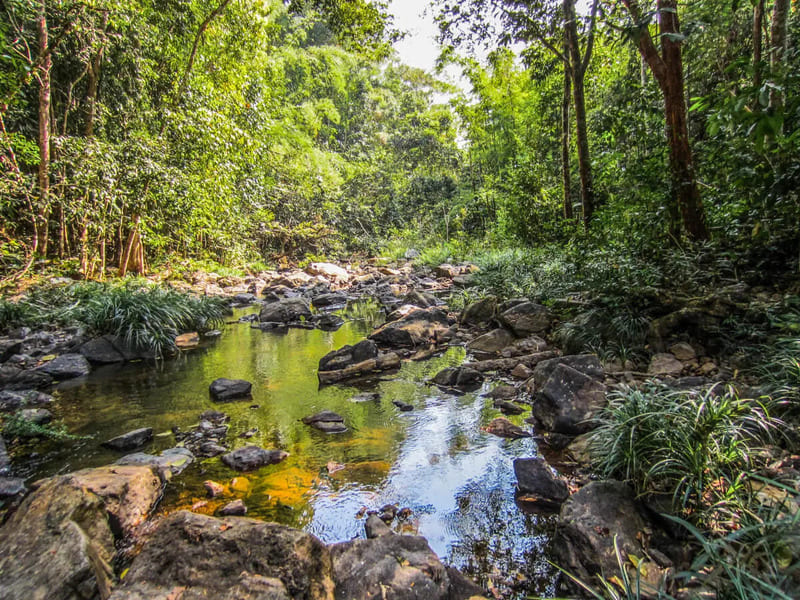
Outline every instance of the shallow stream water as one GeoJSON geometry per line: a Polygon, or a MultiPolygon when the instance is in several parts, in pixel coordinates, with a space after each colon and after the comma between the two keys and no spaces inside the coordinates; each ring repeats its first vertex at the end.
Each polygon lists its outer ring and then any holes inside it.
{"type": "Polygon", "coordinates": [[[443,561],[460,568],[484,585],[509,592],[508,582],[516,582],[510,597],[553,596],[555,575],[544,551],[554,517],[525,511],[514,499],[513,458],[537,455],[534,439],[504,440],[480,430],[499,413],[483,395],[490,387],[456,397],[425,383],[442,368],[463,363],[465,350],[451,347],[444,355],[420,362],[403,364],[401,370],[358,385],[318,386],[316,370],[320,358],[333,349],[362,340],[382,319],[372,305],[358,304],[343,313],[348,322],[336,332],[294,329],[281,333],[251,329],[248,323],[227,325],[219,338],[169,361],[156,364],[137,363],[99,369],[87,377],[59,385],[55,411],[71,433],[90,437],[79,441],[54,444],[18,463],[25,475],[39,477],[114,462],[121,454],[101,447],[99,442],[139,427],[152,427],[156,434],[152,443],[141,451],[156,452],[176,445],[171,428],[191,429],[202,411],[215,408],[231,416],[228,440],[232,448],[252,444],[289,451],[286,461],[244,475],[225,497],[208,501],[202,481],[209,479],[225,484],[240,475],[224,466],[217,457],[197,462],[171,481],[159,508],[161,512],[187,508],[210,514],[234,498],[244,499],[250,517],[269,519],[309,531],[328,544],[364,536],[363,508],[374,510],[390,502],[411,509],[413,517],[395,527],[424,536],[443,561]],[[247,379],[253,383],[252,399],[219,404],[209,398],[208,385],[218,377],[247,379]],[[349,430],[342,434],[324,434],[302,424],[301,418],[327,408],[342,415],[349,430]],[[380,393],[378,401],[354,402],[352,398],[363,391],[380,393]],[[395,399],[414,405],[413,412],[402,412],[391,403],[395,399]],[[255,437],[241,440],[239,434],[258,427],[255,437]]]}

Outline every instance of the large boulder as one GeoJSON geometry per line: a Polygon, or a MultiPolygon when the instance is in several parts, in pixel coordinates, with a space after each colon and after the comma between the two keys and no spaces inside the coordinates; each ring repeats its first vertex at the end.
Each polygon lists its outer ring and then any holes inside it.
{"type": "Polygon", "coordinates": [[[399,535],[383,535],[373,539],[348,541],[329,546],[333,561],[334,578],[336,582],[336,598],[343,600],[462,600],[481,595],[482,591],[455,570],[448,569],[444,566],[423,537],[399,535]]]}
{"type": "Polygon", "coordinates": [[[491,322],[495,316],[497,308],[497,298],[494,296],[488,296],[471,304],[464,309],[460,316],[460,323],[465,326],[474,325],[481,325],[491,322]]]}
{"type": "Polygon", "coordinates": [[[606,405],[606,388],[603,383],[564,364],[558,364],[553,371],[539,394],[534,401],[532,415],[549,431],[576,435],[587,432],[591,428],[590,419],[606,405]]]}
{"type": "Polygon", "coordinates": [[[531,393],[542,388],[550,377],[558,365],[566,365],[583,374],[598,380],[602,380],[604,376],[604,368],[601,362],[597,356],[593,354],[580,354],[563,356],[542,361],[537,364],[532,375],[532,381],[526,384],[531,393]]]}
{"type": "Polygon", "coordinates": [[[250,445],[235,450],[221,457],[222,462],[232,469],[240,471],[252,471],[267,465],[276,464],[284,460],[289,455],[285,451],[273,449],[265,449],[254,445],[250,445]]]}
{"type": "Polygon", "coordinates": [[[77,600],[85,598],[107,598],[111,590],[112,569],[111,562],[115,549],[115,540],[130,534],[146,517],[161,494],[161,481],[151,468],[117,466],[86,470],[41,481],[0,530],[0,586],[3,598],[10,600],[77,600]]]}
{"type": "Polygon", "coordinates": [[[498,355],[502,350],[515,342],[515,336],[505,328],[499,328],[493,330],[474,339],[467,344],[467,350],[484,354],[498,355]]]}
{"type": "Polygon", "coordinates": [[[403,347],[412,347],[434,343],[449,329],[450,325],[446,313],[439,309],[419,309],[395,321],[387,323],[368,336],[372,340],[380,345],[392,348],[403,347]]]}
{"type": "Polygon", "coordinates": [[[91,372],[91,367],[87,359],[81,354],[63,354],[41,365],[38,369],[57,380],[71,379],[87,375],[91,372]]]}
{"type": "Polygon", "coordinates": [[[377,358],[378,354],[378,349],[376,343],[371,340],[364,340],[354,345],[346,345],[339,349],[326,354],[319,362],[319,371],[337,371],[362,362],[369,359],[377,358]]]}
{"type": "Polygon", "coordinates": [[[554,318],[550,311],[546,307],[532,302],[527,301],[518,304],[506,310],[499,315],[499,319],[503,324],[511,329],[519,337],[525,337],[531,334],[539,333],[545,331],[550,328],[554,318]]]}
{"type": "Polygon", "coordinates": [[[561,505],[569,496],[569,491],[566,483],[553,474],[548,464],[541,458],[520,458],[513,461],[514,471],[517,478],[517,486],[525,500],[548,505],[561,505]]]}
{"type": "Polygon", "coordinates": [[[330,553],[323,543],[310,534],[281,525],[240,517],[218,518],[182,511],[164,517],[134,560],[124,580],[111,596],[111,600],[139,600],[177,598],[192,600],[211,598],[219,600],[334,600],[334,587],[330,553]]]}
{"type": "Polygon", "coordinates": [[[91,364],[110,364],[132,360],[142,357],[143,353],[135,351],[132,347],[119,337],[111,335],[107,335],[95,338],[86,342],[80,346],[79,351],[91,364]]]}
{"type": "MultiPolygon", "coordinates": [[[[616,543],[623,561],[629,556],[644,557],[646,552],[639,541],[647,539],[654,526],[645,517],[634,497],[632,490],[621,481],[592,481],[570,497],[561,507],[557,532],[552,546],[559,566],[584,582],[590,582],[595,575],[600,575],[607,580],[615,575],[619,577],[619,562],[615,548],[616,543]]],[[[647,579],[658,578],[659,572],[655,565],[649,565],[647,579]]]]}
{"type": "Polygon", "coordinates": [[[221,402],[237,399],[243,399],[251,397],[252,384],[245,380],[222,378],[218,378],[211,383],[209,387],[209,392],[213,400],[221,402]]]}
{"type": "Polygon", "coordinates": [[[259,320],[263,323],[289,324],[304,321],[310,321],[312,317],[312,313],[308,304],[303,298],[285,298],[278,301],[267,304],[261,309],[259,316],[259,320]]]}

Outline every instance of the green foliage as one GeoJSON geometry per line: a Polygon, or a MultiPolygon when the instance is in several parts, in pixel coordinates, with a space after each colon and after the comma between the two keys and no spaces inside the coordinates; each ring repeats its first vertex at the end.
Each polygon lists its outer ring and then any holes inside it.
{"type": "Polygon", "coordinates": [[[68,433],[65,424],[37,424],[17,414],[4,417],[2,423],[2,429],[3,437],[9,441],[18,440],[24,440],[32,438],[43,438],[58,441],[68,441],[82,439],[86,438],[68,433]]]}
{"type": "Polygon", "coordinates": [[[97,335],[109,334],[120,337],[134,348],[151,351],[158,357],[174,350],[174,339],[179,333],[196,330],[204,331],[219,323],[227,310],[225,299],[205,296],[200,297],[180,292],[165,286],[157,286],[134,280],[116,284],[84,283],[66,286],[37,288],[16,303],[4,301],[0,305],[0,329],[23,325],[40,327],[46,324],[68,325],[81,324],[97,335]]]}
{"type": "Polygon", "coordinates": [[[740,506],[747,474],[759,465],[759,448],[781,436],[782,422],[772,416],[769,398],[747,399],[738,397],[733,389],[710,388],[702,392],[678,392],[656,387],[630,389],[612,394],[608,405],[596,419],[598,427],[591,433],[590,452],[598,472],[607,478],[620,478],[631,483],[639,493],[659,493],[671,495],[675,509],[697,521],[708,525],[735,518],[736,509],[740,506]]]}

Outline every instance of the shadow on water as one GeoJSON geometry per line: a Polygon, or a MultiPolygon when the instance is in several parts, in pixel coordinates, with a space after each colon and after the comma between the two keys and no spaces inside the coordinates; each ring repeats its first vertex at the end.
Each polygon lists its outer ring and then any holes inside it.
{"type": "Polygon", "coordinates": [[[106,367],[85,378],[59,386],[56,410],[71,433],[93,438],[49,447],[42,454],[27,457],[20,466],[24,475],[36,477],[114,462],[120,455],[99,446],[101,441],[139,427],[152,426],[157,436],[143,451],[155,452],[175,445],[172,428],[190,429],[205,409],[221,410],[231,416],[228,441],[235,447],[253,444],[285,450],[291,454],[283,463],[242,475],[228,469],[216,458],[197,462],[169,484],[160,511],[188,508],[211,514],[233,498],[243,498],[250,516],[273,520],[309,531],[328,543],[363,537],[363,512],[391,503],[410,508],[413,516],[396,526],[398,530],[422,534],[443,560],[464,570],[486,586],[508,578],[519,582],[517,597],[554,594],[554,572],[543,553],[553,517],[525,513],[514,501],[513,458],[537,454],[534,440],[503,440],[480,431],[498,412],[477,392],[456,397],[424,383],[442,368],[463,363],[465,350],[456,348],[424,362],[406,363],[398,372],[368,384],[318,387],[316,372],[319,359],[333,349],[360,341],[382,318],[376,306],[360,303],[342,312],[348,322],[336,332],[290,329],[282,333],[261,331],[244,324],[229,325],[218,340],[169,362],[106,367]],[[210,401],[207,386],[218,377],[240,378],[253,382],[252,400],[221,404],[210,401]],[[300,423],[301,418],[327,408],[344,416],[348,432],[327,436],[300,423]],[[206,496],[202,481],[211,479],[227,485],[240,475],[224,496],[210,501],[206,496]],[[380,392],[380,399],[356,402],[350,399],[364,390],[380,392]],[[395,399],[414,405],[414,412],[401,412],[392,403],[395,399]],[[257,427],[255,437],[242,439],[239,434],[257,427]]]}

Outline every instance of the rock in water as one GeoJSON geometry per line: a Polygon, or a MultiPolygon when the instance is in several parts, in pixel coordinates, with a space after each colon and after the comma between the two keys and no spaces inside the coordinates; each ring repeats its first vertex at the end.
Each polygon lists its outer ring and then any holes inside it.
{"type": "Polygon", "coordinates": [[[91,367],[87,359],[81,354],[64,354],[40,366],[38,370],[43,372],[58,380],[70,379],[87,375],[91,372],[91,367]]]}
{"type": "Polygon", "coordinates": [[[236,600],[253,599],[276,600],[305,599],[333,600],[334,586],[330,553],[323,543],[310,534],[281,525],[240,517],[217,518],[181,511],[165,517],[146,541],[120,585],[116,588],[110,600],[167,599],[177,590],[186,598],[207,598],[217,600],[236,600]]]}
{"type": "Polygon", "coordinates": [[[312,313],[308,304],[303,298],[287,298],[266,305],[260,310],[259,319],[262,323],[272,323],[287,324],[304,321],[310,321],[312,317],[312,313]]]}
{"type": "Polygon", "coordinates": [[[245,380],[240,380],[223,378],[219,378],[212,382],[209,388],[210,396],[217,401],[225,401],[242,398],[250,398],[252,388],[252,384],[245,380]]]}
{"type": "Polygon", "coordinates": [[[386,523],[376,514],[369,515],[365,523],[365,532],[368,539],[372,539],[388,535],[393,535],[392,531],[386,523]]]}
{"type": "Polygon", "coordinates": [[[525,499],[553,506],[562,504],[569,496],[568,488],[565,482],[554,475],[545,461],[540,458],[514,459],[514,469],[517,480],[517,487],[526,497],[525,499]]]}
{"type": "Polygon", "coordinates": [[[241,499],[237,499],[227,504],[220,510],[219,514],[222,516],[244,516],[247,512],[247,508],[244,503],[241,499]]]}
{"type": "Polygon", "coordinates": [[[307,425],[312,425],[319,422],[343,422],[344,418],[340,415],[332,411],[327,410],[321,411],[310,416],[303,418],[302,422],[307,425]]]}
{"type": "Polygon", "coordinates": [[[459,367],[448,367],[436,374],[432,381],[435,384],[444,387],[457,389],[461,391],[473,391],[479,388],[482,384],[484,380],[484,376],[478,371],[467,366],[461,366],[459,367]]]}
{"type": "Polygon", "coordinates": [[[134,430],[106,441],[101,444],[102,446],[116,450],[123,451],[132,450],[142,446],[151,440],[153,436],[153,429],[148,427],[134,430]]]}
{"type": "Polygon", "coordinates": [[[499,417],[492,420],[485,429],[486,432],[492,434],[502,437],[515,439],[525,437],[531,437],[531,433],[512,423],[508,420],[502,417],[499,417]]]}
{"type": "Polygon", "coordinates": [[[236,450],[221,457],[222,462],[229,467],[235,470],[244,471],[251,471],[267,465],[276,464],[284,460],[289,455],[286,451],[270,449],[272,450],[263,449],[257,446],[251,445],[236,450]]]}
{"type": "Polygon", "coordinates": [[[523,408],[511,402],[504,400],[496,400],[493,405],[496,408],[500,409],[504,414],[517,415],[521,414],[525,411],[523,408]]]}
{"type": "Polygon", "coordinates": [[[404,412],[414,411],[412,410],[414,409],[413,405],[409,404],[399,400],[393,400],[392,403],[400,410],[404,412]]]}

